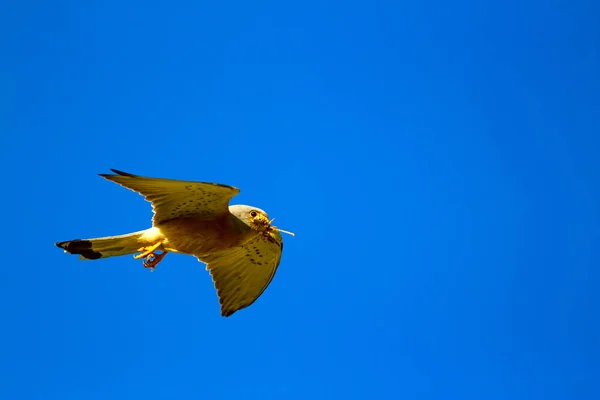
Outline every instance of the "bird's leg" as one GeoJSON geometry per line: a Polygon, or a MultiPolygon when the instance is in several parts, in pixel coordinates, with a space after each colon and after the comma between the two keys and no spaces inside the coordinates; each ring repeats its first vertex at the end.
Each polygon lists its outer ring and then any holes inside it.
{"type": "Polygon", "coordinates": [[[155,244],[154,245],[141,248],[137,250],[143,253],[134,256],[135,259],[138,259],[145,258],[154,253],[154,252],[162,243],[163,242],[159,242],[155,244]]]}
{"type": "Polygon", "coordinates": [[[159,242],[154,245],[143,247],[138,250],[142,253],[134,256],[135,259],[144,259],[143,264],[145,268],[150,268],[152,272],[158,263],[163,259],[167,252],[163,250],[161,254],[157,254],[156,251],[162,244],[162,242],[159,242]]]}
{"type": "Polygon", "coordinates": [[[161,254],[157,254],[153,252],[148,255],[147,256],[143,262],[143,266],[146,268],[150,268],[151,271],[155,271],[154,270],[159,262],[163,259],[168,252],[164,250],[161,254]]]}

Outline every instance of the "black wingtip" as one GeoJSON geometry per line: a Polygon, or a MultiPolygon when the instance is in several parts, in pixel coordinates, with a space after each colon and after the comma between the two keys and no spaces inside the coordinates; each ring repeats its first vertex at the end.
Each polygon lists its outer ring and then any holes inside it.
{"type": "Polygon", "coordinates": [[[118,175],[132,177],[136,177],[136,175],[129,173],[125,172],[115,169],[111,169],[113,168],[109,169],[116,174],[118,175]]]}
{"type": "Polygon", "coordinates": [[[119,170],[113,169],[111,168],[110,170],[115,174],[106,174],[104,173],[98,174],[99,176],[110,180],[110,178],[117,176],[132,177],[137,177],[137,175],[132,174],[124,172],[119,170]]]}

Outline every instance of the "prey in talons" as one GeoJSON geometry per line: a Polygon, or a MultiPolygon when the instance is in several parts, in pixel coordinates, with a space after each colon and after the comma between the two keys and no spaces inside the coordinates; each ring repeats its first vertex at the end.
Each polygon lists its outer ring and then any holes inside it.
{"type": "Polygon", "coordinates": [[[136,259],[143,259],[143,266],[153,271],[160,262],[165,256],[169,252],[162,250],[161,254],[156,252],[162,244],[162,242],[159,242],[151,246],[143,247],[137,250],[141,253],[133,257],[136,259]]]}

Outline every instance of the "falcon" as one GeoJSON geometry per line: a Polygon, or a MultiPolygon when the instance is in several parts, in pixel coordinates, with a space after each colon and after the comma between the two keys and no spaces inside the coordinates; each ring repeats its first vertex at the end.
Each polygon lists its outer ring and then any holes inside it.
{"type": "Polygon", "coordinates": [[[283,247],[282,233],[295,234],[275,227],[265,211],[248,205],[229,205],[230,200],[241,191],[237,188],[222,184],[144,177],[112,169],[113,174],[99,174],[104,178],[140,194],[152,204],[153,211],[152,228],[124,235],[87,239],[75,239],[54,244],[68,253],[78,255],[81,260],[92,260],[134,254],[134,258],[143,260],[143,266],[153,271],[169,252],[192,255],[205,264],[212,277],[219,300],[222,316],[226,317],[254,303],[271,282],[280,263],[283,247]]]}

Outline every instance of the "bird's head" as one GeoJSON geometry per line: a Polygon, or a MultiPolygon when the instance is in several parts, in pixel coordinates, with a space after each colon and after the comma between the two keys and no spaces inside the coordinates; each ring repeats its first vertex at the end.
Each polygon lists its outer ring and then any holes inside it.
{"type": "Polygon", "coordinates": [[[229,207],[231,213],[255,231],[263,232],[273,230],[289,234],[294,236],[294,233],[280,229],[272,225],[271,224],[274,219],[269,219],[268,214],[263,210],[255,207],[244,205],[233,205],[229,207]]]}

